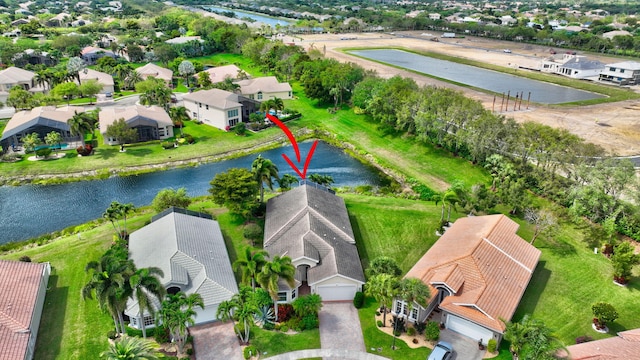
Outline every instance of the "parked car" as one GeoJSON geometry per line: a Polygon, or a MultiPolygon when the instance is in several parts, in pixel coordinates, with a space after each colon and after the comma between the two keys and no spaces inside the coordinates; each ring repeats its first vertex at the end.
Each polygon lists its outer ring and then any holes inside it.
{"type": "Polygon", "coordinates": [[[504,49],[503,52],[506,53],[510,53],[513,52],[509,49],[504,49]]]}
{"type": "Polygon", "coordinates": [[[110,92],[106,92],[108,93],[105,93],[105,97],[108,98],[112,98],[113,96],[114,95],[110,92]]]}
{"type": "Polygon", "coordinates": [[[439,341],[434,348],[429,356],[427,360],[450,360],[453,355],[453,348],[451,344],[447,342],[443,341],[439,341]]]}

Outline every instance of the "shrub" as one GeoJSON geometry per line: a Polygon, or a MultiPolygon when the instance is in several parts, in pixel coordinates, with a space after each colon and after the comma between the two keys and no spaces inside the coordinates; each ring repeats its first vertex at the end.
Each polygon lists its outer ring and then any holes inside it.
{"type": "Polygon", "coordinates": [[[190,356],[193,355],[194,352],[193,348],[189,348],[186,350],[186,354],[190,356]]]}
{"type": "Polygon", "coordinates": [[[172,206],[182,208],[186,208],[191,204],[192,200],[187,194],[185,188],[179,188],[178,190],[170,189],[166,189],[160,190],[153,200],[152,202],[152,206],[155,211],[160,212],[172,206]]]}
{"type": "Polygon", "coordinates": [[[407,330],[407,335],[412,336],[413,336],[417,333],[416,332],[415,328],[411,327],[410,326],[407,330]]]}
{"type": "Polygon", "coordinates": [[[353,303],[356,309],[359,309],[363,307],[364,303],[364,295],[362,292],[358,291],[355,295],[353,301],[353,303]]]}
{"type": "Polygon", "coordinates": [[[107,337],[112,340],[116,339],[117,337],[117,333],[113,330],[109,330],[111,331],[107,332],[107,337]]]}
{"type": "MultiPolygon", "coordinates": [[[[143,333],[142,330],[140,330],[127,326],[126,329],[126,333],[128,336],[137,337],[143,337],[143,333]]],[[[156,327],[151,327],[153,328],[147,328],[145,329],[147,336],[154,336],[156,327]]]]}
{"type": "Polygon", "coordinates": [[[239,136],[244,136],[246,133],[246,127],[245,123],[241,122],[237,124],[234,129],[235,134],[239,136]]]}
{"type": "Polygon", "coordinates": [[[274,326],[274,327],[276,331],[280,331],[282,326],[282,324],[276,323],[274,326]]]}
{"type": "Polygon", "coordinates": [[[262,327],[263,329],[268,330],[273,330],[275,329],[275,325],[271,322],[265,322],[262,327]]]}
{"type": "Polygon", "coordinates": [[[285,322],[292,318],[294,311],[292,305],[288,304],[278,304],[278,317],[277,322],[285,322]]]}
{"type": "Polygon", "coordinates": [[[608,323],[614,321],[618,318],[618,314],[614,307],[610,303],[600,302],[592,305],[592,310],[593,314],[597,320],[598,324],[603,327],[608,323]]]}
{"type": "Polygon", "coordinates": [[[319,327],[319,322],[318,318],[316,314],[308,314],[303,317],[301,322],[303,330],[311,330],[319,327]]]}
{"type": "Polygon", "coordinates": [[[163,142],[162,141],[161,146],[165,149],[171,149],[175,147],[173,142],[167,141],[163,142]]]}
{"type": "Polygon", "coordinates": [[[405,319],[400,317],[394,316],[393,317],[392,322],[392,326],[394,330],[401,333],[405,331],[405,319]]]}
{"type": "Polygon", "coordinates": [[[289,331],[289,327],[287,325],[283,325],[280,327],[280,331],[285,333],[289,331]]]}
{"type": "Polygon", "coordinates": [[[491,339],[488,341],[487,348],[488,352],[493,353],[496,351],[497,346],[497,342],[495,339],[491,339]]]}
{"type": "Polygon", "coordinates": [[[245,359],[249,359],[252,357],[250,356],[255,356],[258,352],[257,348],[253,345],[248,345],[250,346],[245,347],[243,351],[244,360],[245,359]]]}
{"type": "Polygon", "coordinates": [[[259,240],[263,237],[263,233],[262,228],[257,224],[253,223],[245,226],[243,231],[243,235],[246,239],[251,240],[253,244],[254,243],[258,240],[259,240]]]}
{"type": "Polygon", "coordinates": [[[50,155],[52,151],[51,148],[47,147],[43,148],[42,148],[35,151],[37,157],[46,157],[50,155]]]}
{"type": "Polygon", "coordinates": [[[31,258],[28,256],[24,255],[19,258],[19,261],[24,262],[32,262],[31,258]]]}
{"type": "Polygon", "coordinates": [[[296,331],[302,331],[303,329],[301,322],[301,319],[294,317],[293,317],[287,321],[286,324],[289,328],[290,329],[292,329],[296,331]]]}
{"type": "Polygon", "coordinates": [[[593,338],[589,336],[585,335],[586,336],[581,336],[576,338],[575,343],[578,344],[593,341],[593,338]]]}
{"type": "Polygon", "coordinates": [[[182,137],[188,142],[186,143],[193,144],[195,142],[195,138],[190,134],[184,133],[182,137]]]}
{"type": "Polygon", "coordinates": [[[170,342],[169,341],[169,330],[165,327],[161,325],[156,327],[154,333],[154,337],[157,343],[161,344],[170,342]]]}
{"type": "Polygon", "coordinates": [[[416,322],[415,324],[414,322],[414,327],[417,333],[417,334],[422,335],[424,332],[427,324],[424,322],[416,322]]]}
{"type": "Polygon", "coordinates": [[[439,339],[440,333],[440,329],[438,323],[432,321],[428,321],[426,327],[425,332],[425,336],[427,341],[436,341],[439,339]]]}
{"type": "Polygon", "coordinates": [[[92,154],[93,149],[92,145],[88,144],[83,145],[85,146],[80,146],[76,148],[77,153],[82,156],[88,156],[92,154]]]}
{"type": "Polygon", "coordinates": [[[379,327],[383,327],[384,323],[383,325],[383,322],[380,320],[377,321],[377,326],[379,327]]]}

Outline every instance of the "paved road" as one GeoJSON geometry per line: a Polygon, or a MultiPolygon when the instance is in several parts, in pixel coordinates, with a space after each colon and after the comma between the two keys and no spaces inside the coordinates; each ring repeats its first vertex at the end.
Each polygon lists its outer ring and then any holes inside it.
{"type": "Polygon", "coordinates": [[[325,360],[387,360],[387,358],[380,356],[363,352],[346,350],[336,349],[309,349],[282,354],[267,358],[270,360],[292,360],[313,358],[317,357],[321,357],[325,360]]]}

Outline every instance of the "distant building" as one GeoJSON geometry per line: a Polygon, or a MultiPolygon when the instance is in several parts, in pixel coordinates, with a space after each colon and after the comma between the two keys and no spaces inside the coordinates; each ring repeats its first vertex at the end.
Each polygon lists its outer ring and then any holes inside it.
{"type": "Polygon", "coordinates": [[[211,89],[209,90],[202,90],[185,95],[183,98],[184,105],[191,119],[210,125],[222,130],[227,130],[241,122],[248,122],[248,118],[250,114],[258,110],[260,103],[241,95],[218,89],[211,89]]]}
{"type": "Polygon", "coordinates": [[[21,140],[26,134],[37,133],[42,140],[50,132],[54,131],[61,134],[64,142],[69,144],[69,146],[76,146],[81,144],[81,140],[79,136],[73,136],[70,131],[68,120],[72,118],[76,113],[81,113],[86,110],[82,107],[68,106],[57,108],[54,106],[48,106],[44,107],[37,107],[30,110],[20,111],[14,114],[7,124],[0,139],[0,144],[4,150],[13,145],[17,146],[21,145],[21,140]]]}
{"type": "Polygon", "coordinates": [[[100,94],[113,93],[114,91],[114,80],[112,75],[87,68],[79,72],[80,82],[82,84],[89,80],[97,80],[97,82],[103,86],[102,90],[99,92],[100,94]]]}
{"type": "Polygon", "coordinates": [[[116,59],[120,57],[114,53],[110,50],[95,47],[91,46],[88,46],[81,50],[81,57],[86,63],[90,65],[94,65],[97,61],[99,59],[105,56],[111,57],[116,59]]]}
{"type": "Polygon", "coordinates": [[[238,81],[236,82],[240,87],[240,93],[250,99],[254,99],[262,102],[263,101],[275,98],[286,99],[292,99],[292,89],[289,83],[280,83],[275,76],[269,76],[267,77],[262,77],[238,81]]]}
{"type": "Polygon", "coordinates": [[[561,75],[577,79],[597,79],[600,73],[605,69],[605,65],[599,61],[595,60],[590,60],[584,56],[569,54],[556,54],[544,59],[540,64],[540,71],[561,75]]]}
{"type": "Polygon", "coordinates": [[[16,67],[10,67],[1,71],[0,72],[0,101],[4,103],[6,102],[10,90],[14,87],[21,87],[26,90],[34,92],[40,92],[44,89],[35,86],[33,80],[35,76],[33,72],[16,67]]]}
{"type": "Polygon", "coordinates": [[[173,71],[169,69],[161,67],[152,63],[149,63],[141,67],[135,69],[136,72],[141,75],[141,77],[145,80],[151,77],[163,80],[168,86],[172,86],[173,71]]]}
{"type": "Polygon", "coordinates": [[[633,61],[626,61],[622,62],[616,63],[606,65],[604,71],[601,72],[599,76],[599,81],[610,82],[621,86],[632,85],[636,85],[640,83],[640,63],[633,61]]]}
{"type": "Polygon", "coordinates": [[[198,36],[180,36],[182,37],[178,37],[170,39],[165,41],[165,43],[172,44],[184,44],[191,41],[205,42],[198,36]]]}
{"type": "Polygon", "coordinates": [[[238,73],[241,69],[235,65],[231,64],[232,65],[228,65],[216,67],[214,67],[203,71],[209,74],[210,79],[212,83],[216,83],[224,81],[227,78],[234,80],[238,78],[238,73]]]}

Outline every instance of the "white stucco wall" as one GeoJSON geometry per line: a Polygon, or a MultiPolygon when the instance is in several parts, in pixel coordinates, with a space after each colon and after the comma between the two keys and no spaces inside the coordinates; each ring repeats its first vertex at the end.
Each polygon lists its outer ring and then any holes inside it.
{"type": "Polygon", "coordinates": [[[184,100],[184,107],[188,110],[188,114],[191,118],[222,130],[225,130],[229,123],[227,117],[227,111],[237,109],[241,117],[242,109],[240,105],[240,107],[223,110],[218,109],[211,106],[207,109],[207,105],[203,104],[200,106],[196,102],[188,100],[184,100]]]}

